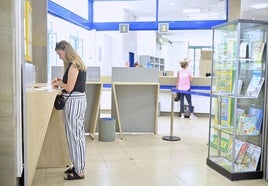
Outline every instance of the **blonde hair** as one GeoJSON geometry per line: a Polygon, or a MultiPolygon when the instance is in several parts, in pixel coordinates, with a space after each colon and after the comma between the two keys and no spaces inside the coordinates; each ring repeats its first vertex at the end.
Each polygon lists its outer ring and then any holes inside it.
{"type": "Polygon", "coordinates": [[[185,58],[179,62],[181,66],[181,68],[185,68],[189,63],[189,59],[185,58]]]}
{"type": "Polygon", "coordinates": [[[73,66],[79,70],[84,71],[86,71],[86,68],[84,63],[81,58],[74,49],[70,43],[64,40],[61,41],[56,43],[55,51],[56,50],[63,50],[65,53],[64,67],[65,71],[68,65],[70,61],[71,63],[72,61],[73,66]]]}

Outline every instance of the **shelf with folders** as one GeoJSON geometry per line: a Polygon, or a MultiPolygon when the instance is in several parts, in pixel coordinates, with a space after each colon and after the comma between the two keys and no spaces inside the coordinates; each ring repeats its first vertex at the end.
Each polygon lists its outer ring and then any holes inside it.
{"type": "Polygon", "coordinates": [[[150,68],[155,68],[161,70],[159,71],[164,71],[165,67],[165,59],[163,58],[147,55],[140,55],[139,57],[139,61],[142,66],[150,68]]]}
{"type": "Polygon", "coordinates": [[[214,100],[211,96],[211,106],[214,106],[214,112],[210,111],[209,126],[209,141],[207,165],[231,180],[256,179],[263,177],[264,148],[267,148],[263,145],[266,138],[266,119],[265,115],[266,111],[266,86],[265,79],[267,79],[266,64],[267,59],[266,50],[268,23],[260,21],[246,20],[239,20],[217,26],[213,28],[213,49],[212,72],[213,76],[212,81],[212,93],[214,100]]]}

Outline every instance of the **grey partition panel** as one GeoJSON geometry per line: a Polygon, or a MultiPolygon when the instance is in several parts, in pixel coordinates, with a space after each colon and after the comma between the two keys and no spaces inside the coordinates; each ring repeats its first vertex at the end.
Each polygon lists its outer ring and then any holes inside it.
{"type": "Polygon", "coordinates": [[[97,99],[98,93],[98,84],[86,84],[86,91],[87,103],[87,107],[85,116],[85,120],[84,124],[85,130],[86,133],[90,133],[91,127],[91,118],[94,117],[93,114],[94,110],[93,112],[95,101],[97,99]]]}
{"type": "Polygon", "coordinates": [[[54,79],[56,77],[62,78],[63,76],[64,71],[64,67],[62,66],[51,66],[51,78],[54,79]]]}
{"type": "Polygon", "coordinates": [[[158,82],[158,76],[159,72],[157,69],[147,68],[136,68],[118,67],[113,67],[112,70],[112,82],[158,82]]]}
{"type": "Polygon", "coordinates": [[[87,75],[86,80],[89,81],[100,81],[100,67],[87,67],[87,75]]]}
{"type": "MultiPolygon", "coordinates": [[[[86,80],[89,81],[95,81],[99,82],[100,80],[100,67],[87,67],[87,71],[86,75],[87,73],[86,80]]],[[[51,77],[52,79],[56,77],[63,77],[64,69],[64,67],[62,66],[52,66],[51,69],[51,77]]]]}
{"type": "MultiPolygon", "coordinates": [[[[158,91],[158,86],[154,85],[116,85],[116,90],[120,119],[121,122],[122,132],[147,132],[151,133],[155,131],[156,115],[157,98],[155,92],[158,91]]],[[[114,113],[112,113],[113,117],[115,117],[114,113]]]]}
{"type": "MultiPolygon", "coordinates": [[[[115,88],[118,106],[120,121],[122,129],[122,132],[155,132],[156,116],[156,110],[158,101],[157,92],[159,87],[155,84],[150,84],[151,83],[158,83],[158,75],[159,71],[157,69],[139,68],[113,67],[112,70],[112,82],[115,83],[115,88]],[[123,84],[116,84],[116,82],[126,82],[123,84]],[[143,85],[144,81],[148,83],[148,85],[143,85]]],[[[115,103],[113,98],[112,101],[112,117],[116,118],[115,103]]]]}

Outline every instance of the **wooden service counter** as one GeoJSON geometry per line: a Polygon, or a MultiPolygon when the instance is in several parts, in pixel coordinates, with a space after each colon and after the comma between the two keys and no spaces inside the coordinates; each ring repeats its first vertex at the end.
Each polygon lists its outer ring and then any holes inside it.
{"type": "MultiPolygon", "coordinates": [[[[25,141],[25,178],[28,186],[30,186],[32,182],[36,168],[65,167],[70,164],[67,142],[65,134],[65,130],[62,111],[54,110],[54,101],[57,94],[60,93],[60,90],[53,90],[45,84],[37,84],[35,88],[27,89],[27,117],[25,141]]],[[[102,82],[86,82],[87,107],[85,121],[85,130],[91,134],[93,140],[99,118],[100,101],[102,86],[102,82]]]]}
{"type": "Polygon", "coordinates": [[[87,108],[86,112],[84,126],[85,124],[85,132],[90,134],[90,136],[93,140],[95,138],[95,134],[97,127],[98,122],[100,117],[100,103],[102,91],[102,86],[104,85],[100,82],[86,82],[86,87],[87,103],[87,108]]]}
{"type": "Polygon", "coordinates": [[[70,163],[69,160],[67,143],[65,135],[65,131],[63,122],[62,111],[58,111],[54,109],[54,102],[56,95],[60,92],[57,90],[53,90],[47,87],[42,87],[40,88],[32,88],[27,90],[27,94],[26,98],[27,104],[26,109],[27,107],[27,122],[25,126],[25,142],[25,181],[26,185],[30,186],[32,183],[36,168],[59,167],[64,167],[70,163]]]}

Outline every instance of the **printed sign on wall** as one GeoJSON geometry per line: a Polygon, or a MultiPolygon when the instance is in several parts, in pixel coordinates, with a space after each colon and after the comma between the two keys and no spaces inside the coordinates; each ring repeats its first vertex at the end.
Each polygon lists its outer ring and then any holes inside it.
{"type": "Polygon", "coordinates": [[[119,28],[120,33],[128,33],[129,31],[129,24],[121,24],[120,23],[119,28]]]}
{"type": "Polygon", "coordinates": [[[158,32],[161,33],[167,33],[169,30],[169,24],[167,23],[159,23],[158,26],[158,32]]]}

